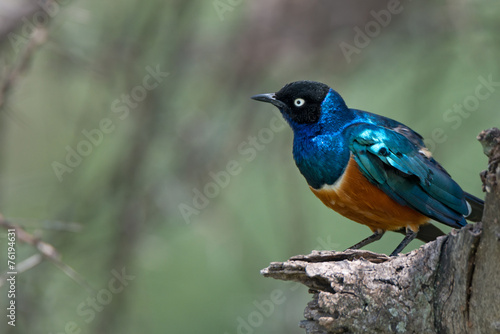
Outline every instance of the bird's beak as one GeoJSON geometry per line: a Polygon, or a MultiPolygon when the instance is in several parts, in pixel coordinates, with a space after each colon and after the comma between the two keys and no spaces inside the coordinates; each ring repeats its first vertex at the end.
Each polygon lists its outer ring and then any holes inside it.
{"type": "Polygon", "coordinates": [[[257,100],[258,101],[270,103],[274,105],[280,109],[282,109],[286,107],[286,105],[282,102],[276,99],[276,97],[275,93],[269,93],[265,94],[260,94],[252,96],[251,99],[257,100]]]}

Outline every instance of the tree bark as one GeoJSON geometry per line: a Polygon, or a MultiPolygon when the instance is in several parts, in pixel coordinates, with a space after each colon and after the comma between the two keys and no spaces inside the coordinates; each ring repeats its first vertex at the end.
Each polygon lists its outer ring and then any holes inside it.
{"type": "Polygon", "coordinates": [[[285,262],[274,262],[260,272],[266,277],[299,282],[310,288],[313,298],[306,307],[304,314],[306,319],[300,325],[310,334],[343,333],[482,333],[500,333],[500,188],[496,185],[500,175],[500,130],[493,128],[482,132],[478,137],[489,160],[488,169],[481,174],[486,195],[485,211],[482,222],[464,227],[406,254],[393,257],[360,250],[348,250],[344,252],[324,251],[314,251],[310,254],[294,256],[285,262]]]}

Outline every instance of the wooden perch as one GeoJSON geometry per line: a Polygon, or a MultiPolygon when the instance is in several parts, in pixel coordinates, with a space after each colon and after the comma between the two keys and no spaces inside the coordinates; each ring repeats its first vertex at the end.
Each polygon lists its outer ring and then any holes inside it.
{"type": "Polygon", "coordinates": [[[391,258],[363,250],[349,250],[344,252],[314,251],[310,254],[295,256],[284,262],[274,262],[260,272],[265,276],[283,280],[300,282],[310,288],[313,298],[304,309],[305,320],[300,324],[309,334],[343,333],[479,333],[500,333],[500,188],[496,185],[500,175],[500,130],[494,128],[482,132],[478,137],[489,160],[488,169],[481,174],[486,195],[485,209],[483,222],[464,227],[406,254],[391,258]]]}

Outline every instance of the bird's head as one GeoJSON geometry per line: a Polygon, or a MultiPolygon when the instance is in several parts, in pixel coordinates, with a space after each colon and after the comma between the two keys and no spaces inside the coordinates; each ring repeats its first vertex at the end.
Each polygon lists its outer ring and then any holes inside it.
{"type": "Polygon", "coordinates": [[[334,114],[336,110],[342,110],[347,109],[343,100],[340,95],[325,84],[312,81],[297,81],[285,85],[282,89],[275,93],[263,94],[252,96],[252,99],[273,104],[279,109],[287,121],[291,124],[292,128],[296,125],[307,124],[315,124],[321,121],[325,114],[334,114]]]}
{"type": "Polygon", "coordinates": [[[320,119],[321,111],[321,106],[330,89],[327,85],[318,82],[308,81],[297,81],[285,85],[282,89],[275,93],[254,95],[252,99],[273,104],[283,113],[285,117],[299,124],[308,124],[315,123],[320,119]]]}

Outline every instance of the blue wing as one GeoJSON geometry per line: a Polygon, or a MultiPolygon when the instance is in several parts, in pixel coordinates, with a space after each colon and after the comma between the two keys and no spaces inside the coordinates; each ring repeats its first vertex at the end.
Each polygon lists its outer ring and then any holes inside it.
{"type": "Polygon", "coordinates": [[[411,140],[412,138],[387,128],[365,123],[361,124],[351,125],[347,130],[350,150],[363,175],[385,192],[389,196],[400,204],[408,206],[425,215],[435,220],[455,228],[459,228],[466,225],[464,217],[469,211],[465,198],[465,193],[460,187],[434,159],[430,158],[419,152],[423,147],[411,140]]]}

